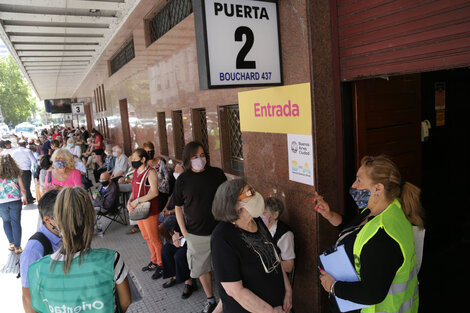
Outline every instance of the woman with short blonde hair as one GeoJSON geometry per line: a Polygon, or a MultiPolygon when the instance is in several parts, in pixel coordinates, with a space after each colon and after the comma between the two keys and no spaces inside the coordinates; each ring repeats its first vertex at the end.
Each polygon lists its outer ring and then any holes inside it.
{"type": "Polygon", "coordinates": [[[46,192],[51,189],[57,188],[60,189],[64,187],[69,187],[82,186],[81,174],[79,170],[75,169],[75,162],[72,154],[68,150],[64,149],[57,149],[53,154],[51,158],[52,164],[52,170],[47,173],[46,175],[44,187],[45,191],[46,192]]]}
{"type": "Polygon", "coordinates": [[[65,168],[72,170],[75,169],[75,163],[73,157],[73,155],[68,150],[61,148],[63,149],[58,149],[52,154],[51,159],[51,160],[53,164],[53,168],[57,168],[55,164],[56,159],[57,160],[62,160],[66,162],[66,164],[65,168]]]}
{"type": "Polygon", "coordinates": [[[130,291],[127,276],[127,269],[120,255],[117,251],[106,249],[92,249],[91,244],[94,230],[95,212],[90,198],[85,190],[79,186],[72,188],[65,188],[59,193],[54,208],[54,216],[60,230],[63,244],[61,248],[53,254],[47,256],[30,266],[28,273],[32,306],[39,313],[50,312],[50,307],[59,307],[74,308],[78,305],[89,305],[107,312],[125,312],[131,303],[130,291]],[[61,286],[61,292],[57,293],[57,284],[61,286]]]}

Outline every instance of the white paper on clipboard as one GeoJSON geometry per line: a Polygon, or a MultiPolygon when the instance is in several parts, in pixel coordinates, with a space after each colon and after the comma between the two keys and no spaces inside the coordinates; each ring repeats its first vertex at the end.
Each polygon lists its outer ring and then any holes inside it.
{"type": "MultiPolygon", "coordinates": [[[[357,274],[346,253],[343,245],[339,245],[335,251],[328,254],[322,253],[320,256],[320,260],[322,264],[325,271],[331,275],[338,281],[352,282],[359,281],[357,274]]],[[[341,312],[346,312],[361,309],[369,306],[348,301],[335,296],[338,306],[341,312]]]]}

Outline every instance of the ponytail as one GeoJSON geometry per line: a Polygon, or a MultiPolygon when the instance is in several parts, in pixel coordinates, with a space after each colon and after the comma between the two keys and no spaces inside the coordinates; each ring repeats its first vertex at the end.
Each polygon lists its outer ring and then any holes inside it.
{"type": "Polygon", "coordinates": [[[420,195],[421,191],[420,188],[408,182],[404,182],[406,183],[402,186],[400,200],[401,198],[402,210],[404,211],[405,215],[410,222],[412,224],[419,227],[420,229],[424,229],[423,213],[423,209],[421,205],[420,199],[420,195]]]}
{"type": "Polygon", "coordinates": [[[383,155],[378,156],[366,156],[362,158],[361,163],[367,170],[369,177],[376,183],[380,183],[384,185],[384,192],[386,199],[392,201],[396,198],[399,198],[404,213],[409,222],[414,225],[419,227],[420,229],[424,228],[423,213],[423,209],[421,205],[420,196],[421,191],[420,188],[408,182],[402,183],[401,175],[395,163],[389,158],[383,155]]]}

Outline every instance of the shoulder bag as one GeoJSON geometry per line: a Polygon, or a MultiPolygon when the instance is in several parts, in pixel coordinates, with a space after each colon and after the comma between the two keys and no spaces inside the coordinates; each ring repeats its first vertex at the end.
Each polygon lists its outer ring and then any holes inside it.
{"type": "MultiPolygon", "coordinates": [[[[150,210],[151,203],[148,201],[144,202],[139,202],[136,208],[131,212],[129,212],[129,219],[136,221],[138,220],[142,220],[148,218],[150,210]]],[[[141,190],[143,184],[145,184],[146,178],[150,170],[150,167],[143,176],[143,177],[140,183],[138,195],[138,199],[140,198],[140,194],[141,190]]]]}

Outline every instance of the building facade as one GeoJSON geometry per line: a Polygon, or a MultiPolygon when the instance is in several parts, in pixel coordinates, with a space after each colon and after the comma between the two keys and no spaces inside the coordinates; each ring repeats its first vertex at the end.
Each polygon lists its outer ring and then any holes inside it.
{"type": "MultiPolygon", "coordinates": [[[[428,196],[443,187],[439,184],[426,185],[436,176],[445,181],[457,180],[465,191],[469,180],[459,178],[458,171],[469,173],[468,164],[457,169],[442,152],[443,147],[469,161],[468,141],[469,129],[460,119],[468,114],[468,106],[459,106],[458,102],[470,100],[468,89],[470,57],[470,1],[376,1],[278,0],[283,78],[284,86],[309,82],[311,87],[312,129],[315,157],[315,187],[289,181],[286,134],[242,132],[239,125],[238,92],[257,88],[232,88],[201,90],[199,85],[195,22],[190,0],[161,1],[142,0],[117,32],[73,95],[76,101],[85,103],[89,128],[94,127],[100,130],[108,141],[124,146],[127,155],[145,141],[153,141],[159,154],[176,162],[181,161],[184,144],[196,139],[202,141],[208,149],[212,165],[222,168],[230,177],[245,176],[251,184],[265,196],[276,195],[284,199],[287,209],[283,218],[294,230],[297,257],[294,284],[294,307],[296,312],[327,312],[327,300],[318,280],[318,254],[335,241],[336,230],[314,212],[312,203],[313,191],[321,192],[336,212],[347,213],[353,211],[347,191],[354,180],[360,158],[364,155],[389,154],[396,161],[406,179],[422,187],[428,196]],[[432,132],[428,142],[421,135],[423,120],[430,120],[432,132]],[[447,97],[437,106],[436,96],[443,87],[447,97]],[[444,145],[454,134],[457,138],[451,148],[444,145]],[[467,145],[463,147],[457,143],[466,141],[467,145]]],[[[429,227],[438,229],[463,228],[468,214],[458,209],[461,222],[457,223],[451,219],[439,219],[436,212],[442,204],[433,202],[425,195],[429,227]]],[[[424,275],[422,308],[431,303],[433,285],[424,275]]],[[[429,253],[445,253],[436,235],[429,240],[429,253]]],[[[431,276],[430,267],[425,265],[422,274],[431,276]]],[[[456,236],[451,242],[459,242],[461,237],[456,236]]]]}

